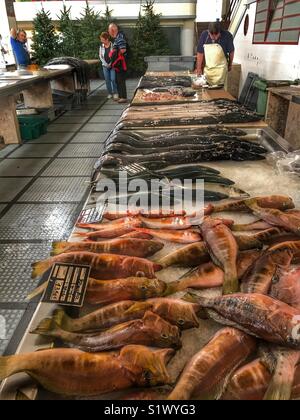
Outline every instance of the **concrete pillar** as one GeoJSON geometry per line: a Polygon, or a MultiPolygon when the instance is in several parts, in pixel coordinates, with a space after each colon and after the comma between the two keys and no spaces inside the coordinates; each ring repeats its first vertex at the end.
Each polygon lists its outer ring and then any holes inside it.
{"type": "Polygon", "coordinates": [[[185,22],[184,20],[184,25],[181,31],[181,55],[186,56],[193,56],[194,54],[194,48],[195,22],[192,20],[186,20],[185,22]]]}

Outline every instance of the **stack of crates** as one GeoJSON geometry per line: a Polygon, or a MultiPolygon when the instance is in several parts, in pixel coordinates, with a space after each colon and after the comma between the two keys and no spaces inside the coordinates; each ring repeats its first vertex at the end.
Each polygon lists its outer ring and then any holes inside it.
{"type": "Polygon", "coordinates": [[[23,141],[27,141],[36,139],[43,135],[47,133],[48,119],[47,117],[36,115],[25,115],[23,116],[18,116],[19,125],[20,127],[21,137],[23,141]]]}

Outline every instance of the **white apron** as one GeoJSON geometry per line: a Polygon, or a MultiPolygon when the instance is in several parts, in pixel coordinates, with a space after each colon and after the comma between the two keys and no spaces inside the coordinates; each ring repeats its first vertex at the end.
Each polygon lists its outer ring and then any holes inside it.
{"type": "Polygon", "coordinates": [[[209,85],[225,85],[226,80],[228,72],[228,64],[223,48],[217,43],[213,44],[204,44],[205,59],[205,63],[204,74],[205,75],[209,85]]]}

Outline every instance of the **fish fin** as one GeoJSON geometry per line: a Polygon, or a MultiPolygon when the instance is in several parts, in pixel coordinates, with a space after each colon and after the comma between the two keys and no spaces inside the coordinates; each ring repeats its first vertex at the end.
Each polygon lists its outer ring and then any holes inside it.
{"type": "Polygon", "coordinates": [[[126,316],[127,315],[133,314],[136,312],[140,312],[144,310],[145,311],[149,310],[154,306],[150,303],[146,302],[136,302],[125,311],[126,316]]]}
{"type": "Polygon", "coordinates": [[[52,263],[51,259],[49,259],[47,260],[39,261],[32,264],[32,276],[31,274],[32,279],[34,279],[41,276],[51,267],[52,263]]]}
{"type": "Polygon", "coordinates": [[[37,296],[43,293],[46,289],[48,285],[48,281],[46,281],[40,286],[36,288],[27,296],[26,300],[31,300],[37,296]]]}
{"type": "Polygon", "coordinates": [[[52,250],[51,255],[54,256],[64,253],[67,249],[69,245],[69,243],[65,241],[66,242],[61,242],[55,241],[57,242],[53,242],[52,245],[53,249],[52,250]]]}
{"type": "Polygon", "coordinates": [[[15,360],[16,356],[10,356],[6,357],[0,357],[0,382],[5,379],[16,373],[16,365],[15,360]]]}

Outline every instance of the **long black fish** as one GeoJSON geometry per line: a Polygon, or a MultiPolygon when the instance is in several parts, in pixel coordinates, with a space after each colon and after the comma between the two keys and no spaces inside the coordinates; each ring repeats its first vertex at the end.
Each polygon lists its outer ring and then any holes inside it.
{"type": "Polygon", "coordinates": [[[108,153],[102,156],[98,161],[95,168],[96,169],[100,167],[117,167],[129,165],[138,162],[143,165],[144,165],[150,170],[155,170],[175,164],[183,164],[191,162],[205,162],[225,160],[240,161],[247,161],[264,160],[266,156],[259,154],[250,152],[238,147],[231,148],[228,150],[215,147],[214,150],[204,151],[176,151],[163,153],[159,153],[147,155],[142,155],[125,156],[121,154],[108,153]]]}
{"type": "MultiPolygon", "coordinates": [[[[261,154],[268,152],[264,147],[248,142],[231,139],[218,140],[215,144],[214,141],[195,142],[194,144],[190,144],[188,140],[182,142],[185,151],[207,151],[211,150],[214,151],[216,147],[228,150],[237,147],[249,152],[261,154]]],[[[158,147],[151,147],[146,144],[144,147],[136,147],[130,144],[125,143],[111,142],[105,149],[105,153],[119,153],[135,155],[140,153],[148,155],[157,153],[159,151],[160,153],[177,152],[178,150],[178,146],[158,147]]]]}

